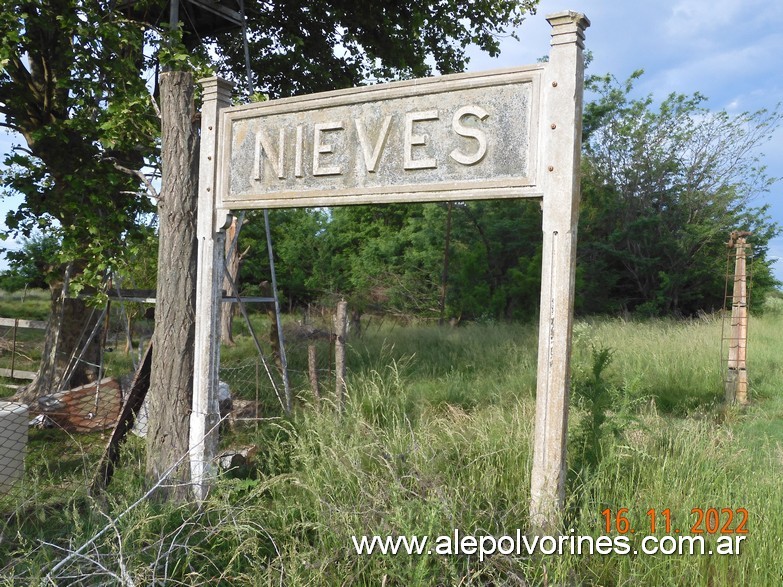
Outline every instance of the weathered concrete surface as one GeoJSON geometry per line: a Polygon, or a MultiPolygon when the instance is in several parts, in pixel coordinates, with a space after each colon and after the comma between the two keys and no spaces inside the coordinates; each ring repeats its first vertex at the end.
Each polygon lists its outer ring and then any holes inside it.
{"type": "Polygon", "coordinates": [[[317,100],[309,97],[275,101],[227,111],[223,127],[222,179],[218,191],[224,207],[235,208],[439,200],[447,197],[463,199],[541,195],[535,191],[538,87],[542,66],[501,72],[452,76],[359,89],[350,94],[339,92],[323,94],[317,100]]]}

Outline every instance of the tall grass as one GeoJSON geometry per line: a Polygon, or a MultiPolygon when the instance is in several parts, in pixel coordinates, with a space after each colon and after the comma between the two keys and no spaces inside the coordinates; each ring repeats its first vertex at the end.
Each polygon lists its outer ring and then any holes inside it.
{"type": "MultiPolygon", "coordinates": [[[[535,386],[535,328],[531,325],[474,325],[456,329],[429,327],[372,329],[351,343],[347,406],[341,415],[327,394],[319,409],[303,401],[290,419],[278,418],[255,428],[235,430],[224,441],[258,446],[255,461],[221,476],[207,502],[180,506],[147,500],[131,508],[144,491],[142,443],[128,444],[117,479],[101,499],[89,498],[71,482],[54,503],[60,472],[37,465],[37,478],[24,481],[32,495],[46,497],[56,514],[12,514],[3,528],[0,553],[10,564],[2,568],[9,584],[36,584],[63,558],[104,529],[110,529],[54,575],[55,584],[309,585],[774,585],[783,582],[783,497],[779,482],[783,468],[783,401],[780,396],[782,315],[772,312],[751,322],[750,365],[753,405],[745,410],[723,407],[719,320],[689,322],[594,319],[579,322],[575,327],[573,372],[574,397],[570,420],[571,449],[581,429],[592,431],[585,442],[600,446],[587,467],[580,451],[571,450],[565,531],[597,537],[605,534],[603,511],[625,508],[638,536],[649,533],[648,511],[669,509],[675,526],[687,534],[695,520],[691,508],[747,508],[749,533],[740,555],[612,555],[492,556],[480,562],[476,556],[356,555],[351,537],[365,535],[446,535],[458,529],[464,534],[500,536],[527,529],[535,386]],[[594,403],[576,400],[589,383],[594,403]],[[596,371],[596,360],[603,355],[607,361],[596,371]]],[[[35,440],[29,458],[40,463],[44,447],[35,440]]]]}

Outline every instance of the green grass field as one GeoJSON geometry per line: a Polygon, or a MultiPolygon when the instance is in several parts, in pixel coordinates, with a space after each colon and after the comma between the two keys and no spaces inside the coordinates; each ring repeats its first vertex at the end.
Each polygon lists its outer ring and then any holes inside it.
{"type": "MultiPolygon", "coordinates": [[[[569,476],[563,528],[566,535],[599,537],[606,534],[605,515],[610,515],[615,538],[618,512],[635,532],[625,534],[636,549],[643,534],[650,534],[651,510],[655,510],[658,538],[666,534],[664,509],[669,511],[672,527],[687,536],[698,522],[694,508],[716,508],[725,531],[737,529],[744,508],[748,513],[739,555],[668,554],[493,555],[480,562],[478,555],[357,555],[351,537],[365,535],[451,535],[457,528],[462,534],[502,536],[526,531],[535,389],[536,326],[532,325],[469,325],[461,328],[371,326],[362,338],[350,341],[347,407],[341,416],[328,395],[318,411],[304,385],[293,418],[283,419],[269,400],[265,422],[233,430],[222,442],[259,447],[251,463],[221,476],[208,500],[200,508],[138,500],[143,494],[143,443],[133,437],[125,448],[122,464],[107,494],[95,499],[84,491],[103,441],[100,435],[69,437],[50,431],[32,431],[22,495],[4,497],[0,565],[7,584],[39,584],[56,564],[103,530],[104,534],[50,575],[56,585],[529,585],[778,585],[783,583],[783,366],[783,303],[776,304],[750,324],[749,365],[752,404],[746,409],[724,406],[720,354],[721,322],[717,317],[688,322],[599,319],[579,320],[575,327],[569,439],[569,476]]],[[[238,333],[238,347],[224,353],[224,361],[238,361],[252,348],[246,336],[238,333]]],[[[704,534],[706,545],[716,549],[719,536],[704,534]]]]}
{"type": "MultiPolygon", "coordinates": [[[[0,326],[0,369],[34,372],[39,367],[45,334],[43,330],[19,328],[14,332],[13,326],[0,326]]],[[[43,290],[32,290],[10,293],[0,290],[0,317],[7,318],[15,318],[38,321],[47,321],[51,307],[51,293],[43,290]]],[[[0,398],[12,395],[19,382],[0,376],[0,398]]]]}

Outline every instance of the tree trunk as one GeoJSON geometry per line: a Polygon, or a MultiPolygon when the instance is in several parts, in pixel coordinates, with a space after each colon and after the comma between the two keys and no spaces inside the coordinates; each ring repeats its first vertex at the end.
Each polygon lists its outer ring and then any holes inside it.
{"type": "Polygon", "coordinates": [[[162,186],[159,204],[159,249],[157,294],[151,378],[150,383],[146,475],[150,483],[157,482],[166,472],[177,464],[158,494],[163,499],[185,500],[189,495],[190,466],[187,457],[189,446],[189,423],[193,390],[197,253],[196,229],[199,137],[194,121],[194,81],[190,72],[170,71],[160,75],[160,90],[162,125],[162,186]]]}
{"type": "Polygon", "coordinates": [[[43,352],[39,369],[35,379],[16,394],[15,399],[35,407],[39,397],[65,389],[69,389],[95,381],[97,377],[97,365],[100,360],[100,348],[99,337],[95,336],[88,342],[88,338],[93,331],[101,312],[88,307],[82,299],[62,298],[62,287],[54,287],[52,291],[51,311],[46,333],[43,352]],[[81,355],[82,361],[76,361],[81,355]]]}
{"type": "Polygon", "coordinates": [[[133,319],[130,314],[126,313],[124,317],[126,324],[126,332],[125,351],[124,349],[125,354],[129,354],[133,352],[133,339],[134,323],[133,319]]]}

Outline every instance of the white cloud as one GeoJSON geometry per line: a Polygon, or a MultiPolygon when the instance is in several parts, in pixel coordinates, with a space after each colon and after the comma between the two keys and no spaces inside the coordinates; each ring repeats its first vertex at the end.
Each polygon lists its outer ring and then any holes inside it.
{"type": "Polygon", "coordinates": [[[711,32],[728,24],[742,8],[743,3],[735,0],[681,0],[672,7],[669,18],[665,21],[665,30],[669,36],[676,38],[691,39],[706,32],[711,32]]]}
{"type": "Polygon", "coordinates": [[[683,61],[674,66],[662,69],[657,74],[653,73],[649,81],[659,92],[668,93],[675,91],[686,93],[700,92],[710,97],[723,94],[728,90],[734,90],[740,85],[747,89],[747,81],[752,77],[756,83],[769,69],[768,56],[783,49],[783,42],[780,47],[767,47],[762,44],[730,47],[720,52],[706,52],[683,61]]]}
{"type": "MultiPolygon", "coordinates": [[[[712,44],[719,45],[736,34],[746,34],[749,29],[755,29],[772,20],[780,20],[780,7],[767,0],[680,0],[674,3],[664,24],[663,29],[672,40],[679,40],[689,43],[706,41],[712,44]]],[[[665,6],[665,1],[659,4],[665,6]]]]}

